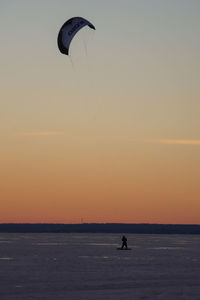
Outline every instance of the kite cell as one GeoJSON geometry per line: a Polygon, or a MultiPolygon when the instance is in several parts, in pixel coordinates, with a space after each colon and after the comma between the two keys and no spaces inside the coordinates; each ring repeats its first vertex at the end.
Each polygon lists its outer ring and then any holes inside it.
{"type": "Polygon", "coordinates": [[[81,17],[73,17],[64,23],[59,32],[57,41],[58,43],[58,47],[60,51],[62,54],[69,55],[69,50],[70,44],[72,40],[79,30],[86,26],[89,26],[90,28],[95,30],[95,26],[85,19],[81,17]]]}

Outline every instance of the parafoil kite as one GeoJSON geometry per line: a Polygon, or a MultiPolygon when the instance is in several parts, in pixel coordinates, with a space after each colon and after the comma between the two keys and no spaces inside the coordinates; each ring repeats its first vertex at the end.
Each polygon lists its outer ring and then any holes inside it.
{"type": "Polygon", "coordinates": [[[95,30],[95,29],[94,25],[85,19],[81,17],[73,17],[64,23],[59,32],[57,40],[58,44],[58,49],[59,47],[60,52],[66,55],[69,55],[69,50],[70,44],[72,40],[79,30],[86,26],[89,26],[90,28],[95,30]]]}

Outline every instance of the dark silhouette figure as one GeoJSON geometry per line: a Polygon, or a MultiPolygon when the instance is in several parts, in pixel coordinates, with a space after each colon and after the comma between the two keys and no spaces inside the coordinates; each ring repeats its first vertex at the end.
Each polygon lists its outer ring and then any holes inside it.
{"type": "Polygon", "coordinates": [[[127,239],[124,235],[122,238],[122,244],[121,249],[123,249],[125,247],[126,250],[128,248],[127,243],[127,239]]]}

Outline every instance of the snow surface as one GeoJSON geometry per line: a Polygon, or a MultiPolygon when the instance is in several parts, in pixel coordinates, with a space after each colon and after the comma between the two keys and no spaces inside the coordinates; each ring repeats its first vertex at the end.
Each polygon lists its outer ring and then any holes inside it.
{"type": "Polygon", "coordinates": [[[141,299],[145,300],[170,299],[200,299],[200,235],[150,235],[128,234],[128,246],[133,249],[129,251],[119,251],[115,249],[121,245],[121,234],[66,234],[62,233],[52,234],[4,234],[0,233],[0,300],[20,300],[39,299],[43,300],[82,299],[91,300],[108,299],[141,299]]]}

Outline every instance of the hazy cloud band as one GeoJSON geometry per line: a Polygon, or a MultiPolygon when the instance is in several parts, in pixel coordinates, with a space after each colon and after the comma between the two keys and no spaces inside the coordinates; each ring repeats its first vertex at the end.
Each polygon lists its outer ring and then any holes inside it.
{"type": "Polygon", "coordinates": [[[38,132],[30,132],[20,133],[21,136],[35,137],[38,136],[60,136],[65,134],[64,131],[40,131],[38,132]]]}
{"type": "Polygon", "coordinates": [[[145,140],[143,141],[147,143],[160,144],[164,144],[185,145],[200,145],[200,140],[191,140],[175,139],[148,139],[150,140],[145,140]]]}

